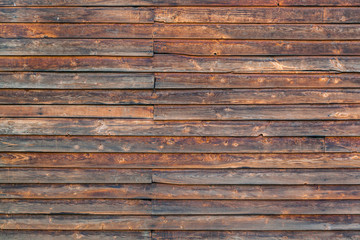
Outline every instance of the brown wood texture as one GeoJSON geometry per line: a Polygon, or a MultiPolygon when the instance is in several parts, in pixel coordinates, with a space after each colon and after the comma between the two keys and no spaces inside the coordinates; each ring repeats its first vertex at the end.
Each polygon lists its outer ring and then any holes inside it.
{"type": "Polygon", "coordinates": [[[24,153],[6,152],[0,154],[0,167],[22,167],[73,168],[146,168],[183,168],[216,169],[239,168],[294,168],[298,169],[305,168],[360,168],[360,153],[319,153],[315,154],[311,153],[293,154],[248,154],[244,153],[236,154],[213,154],[209,153],[201,154],[170,154],[148,153],[144,154],[140,153],[24,153]]]}
{"type": "Polygon", "coordinates": [[[0,0],[0,240],[55,240],[76,239],[173,240],[178,239],[240,240],[360,239],[360,0],[104,0],[0,0]]]}
{"type": "Polygon", "coordinates": [[[224,136],[243,136],[247,137],[252,136],[352,136],[357,136],[360,128],[360,121],[356,120],[336,121],[166,121],[118,119],[89,119],[43,118],[2,118],[0,121],[0,134],[9,135],[76,135],[95,136],[99,135],[110,136],[224,136]]]}
{"type": "Polygon", "coordinates": [[[0,88],[27,89],[152,89],[154,85],[154,74],[130,73],[57,73],[35,72],[0,72],[0,88]]]}

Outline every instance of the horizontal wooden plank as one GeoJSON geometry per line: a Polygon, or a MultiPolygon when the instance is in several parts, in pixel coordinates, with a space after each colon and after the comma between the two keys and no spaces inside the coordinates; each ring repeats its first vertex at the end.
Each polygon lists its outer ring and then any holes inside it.
{"type": "Polygon", "coordinates": [[[262,215],[274,214],[347,214],[351,215],[360,213],[359,207],[360,203],[359,200],[329,200],[287,201],[268,201],[260,200],[256,201],[236,200],[143,200],[117,200],[113,199],[103,200],[86,199],[76,200],[0,200],[0,214],[87,214],[98,215],[102,214],[115,215],[224,215],[247,214],[264,214],[262,215]]]}
{"type": "Polygon", "coordinates": [[[59,40],[55,39],[0,39],[0,55],[8,56],[25,55],[44,55],[48,56],[59,55],[85,55],[108,56],[153,56],[153,41],[148,39],[95,39],[97,40],[89,39],[83,39],[79,40],[75,39],[63,39],[59,40]]]}
{"type": "Polygon", "coordinates": [[[289,7],[283,8],[279,7],[275,8],[270,7],[266,8],[212,8],[208,7],[185,8],[177,7],[178,8],[170,7],[166,8],[164,7],[155,9],[155,22],[176,23],[240,23],[238,24],[247,23],[266,23],[270,24],[277,23],[360,23],[360,10],[357,8],[303,8],[299,7],[293,8],[289,7]]]}
{"type": "Polygon", "coordinates": [[[45,7],[38,8],[36,7],[28,8],[9,7],[0,9],[0,22],[29,23],[35,22],[38,23],[89,23],[93,22],[116,23],[154,23],[154,10],[150,8],[143,8],[139,7],[135,8],[129,7],[123,7],[119,8],[115,7],[110,8],[74,7],[70,8],[54,7],[49,8],[45,7]]]}
{"type": "Polygon", "coordinates": [[[152,174],[150,170],[108,169],[57,169],[51,168],[47,169],[41,168],[28,168],[24,169],[20,168],[0,168],[0,183],[85,183],[147,183],[151,183],[152,174]]]}
{"type": "MultiPolygon", "coordinates": [[[[83,199],[81,200],[0,200],[0,213],[3,214],[95,214],[128,215],[150,215],[152,212],[152,204],[150,200],[103,200],[83,199]]],[[[342,207],[341,202],[337,206],[342,207]]],[[[333,205],[330,201],[329,205],[333,205]]],[[[356,202],[354,202],[354,206],[356,206],[356,202]]],[[[348,202],[344,202],[345,205],[348,202]]]]}
{"type": "Polygon", "coordinates": [[[252,137],[99,137],[75,137],[53,136],[0,136],[0,152],[114,152],[163,153],[274,153],[283,153],[302,152],[307,153],[320,152],[324,152],[324,138],[290,137],[260,137],[256,138],[252,137]]]}
{"type": "MultiPolygon", "coordinates": [[[[310,201],[247,201],[243,200],[239,201],[229,200],[152,200],[152,213],[158,215],[224,215],[247,214],[281,214],[285,215],[290,214],[351,214],[360,214],[360,204],[359,200],[344,200],[338,201],[334,200],[328,201],[324,200],[310,201]]],[[[15,202],[24,205],[31,205],[27,202],[17,201],[15,202]]],[[[25,209],[19,213],[26,213],[27,209],[25,209]]],[[[12,201],[9,203],[5,201],[5,206],[12,203],[12,201]]],[[[42,201],[46,204],[48,201],[42,201]]],[[[11,205],[10,208],[16,208],[11,205]]],[[[18,211],[13,212],[18,214],[18,211]]]]}
{"type": "Polygon", "coordinates": [[[57,73],[35,72],[17,72],[19,73],[0,72],[0,88],[41,89],[152,89],[154,85],[154,74],[132,73],[57,73]]]}
{"type": "Polygon", "coordinates": [[[25,239],[30,240],[65,240],[81,238],[89,240],[96,240],[100,239],[105,240],[112,240],[116,239],[125,240],[151,240],[151,235],[150,231],[34,231],[4,230],[0,230],[0,238],[16,240],[21,240],[25,239]]]}
{"type": "Polygon", "coordinates": [[[153,118],[153,106],[92,106],[70,105],[26,105],[0,105],[0,117],[76,117],[109,118],[153,118]]]}
{"type": "Polygon", "coordinates": [[[221,2],[217,0],[152,0],[91,0],[71,0],[73,1],[65,0],[38,0],[35,2],[31,0],[0,0],[0,6],[176,6],[180,5],[199,6],[203,5],[210,6],[276,6],[277,4],[276,0],[248,0],[244,1],[234,0],[222,0],[221,2]]]}
{"type": "Polygon", "coordinates": [[[187,40],[168,39],[164,40],[154,40],[154,53],[179,54],[206,56],[215,55],[219,56],[234,55],[300,55],[314,55],[360,55],[360,42],[352,41],[298,41],[250,40],[187,40]]]}
{"type": "Polygon", "coordinates": [[[350,24],[313,25],[307,24],[288,24],[272,25],[250,24],[170,24],[158,23],[154,25],[154,38],[179,38],[202,39],[262,39],[285,40],[360,40],[360,29],[358,25],[350,24]]]}
{"type": "Polygon", "coordinates": [[[360,6],[360,2],[357,0],[334,0],[330,1],[326,0],[279,0],[278,2],[280,6],[346,6],[353,7],[360,6]]]}
{"type": "Polygon", "coordinates": [[[267,170],[247,169],[235,169],[231,170],[227,169],[219,170],[213,169],[211,170],[160,170],[152,172],[152,181],[157,183],[176,184],[197,184],[201,185],[218,184],[241,184],[258,185],[279,184],[283,185],[308,184],[358,184],[360,179],[360,170],[339,170],[341,169],[331,170],[312,169],[305,170],[301,169],[283,170],[265,169],[267,170]]]}
{"type": "Polygon", "coordinates": [[[330,215],[326,216],[318,215],[268,216],[170,216],[80,216],[76,216],[66,215],[62,216],[56,215],[52,216],[36,215],[0,215],[1,229],[5,229],[14,230],[18,229],[35,230],[151,230],[233,230],[326,230],[330,229],[335,230],[360,230],[360,216],[354,215],[330,215]]]}
{"type": "Polygon", "coordinates": [[[117,104],[176,104],[238,104],[325,104],[346,103],[351,104],[360,103],[360,89],[298,89],[232,89],[210,90],[50,90],[0,90],[0,104],[117,104]]]}
{"type": "Polygon", "coordinates": [[[64,167],[79,168],[360,168],[360,153],[339,153],[295,154],[193,154],[153,154],[121,153],[0,153],[0,167],[53,167],[60,168],[64,167]]]}
{"type": "Polygon", "coordinates": [[[3,63],[0,67],[0,71],[96,71],[151,72],[197,72],[202,73],[206,72],[215,73],[292,73],[309,73],[313,72],[317,73],[326,71],[331,72],[360,72],[360,67],[358,63],[360,61],[360,57],[256,57],[203,57],[187,56],[164,54],[158,54],[153,57],[112,57],[106,56],[102,57],[92,56],[61,57],[37,56],[33,57],[5,56],[0,57],[0,61],[3,63]]]}
{"type": "Polygon", "coordinates": [[[52,119],[48,118],[44,119],[40,118],[2,118],[0,121],[0,134],[7,135],[83,135],[91,136],[95,135],[132,136],[261,136],[360,136],[360,121],[354,121],[350,120],[344,121],[164,121],[120,119],[76,119],[56,118],[52,119]]]}
{"type": "Polygon", "coordinates": [[[248,240],[252,239],[265,240],[273,239],[282,240],[301,240],[309,238],[313,240],[333,239],[342,240],[355,239],[360,237],[360,231],[334,231],[329,230],[325,231],[152,231],[152,240],[173,240],[177,239],[190,240],[198,240],[205,239],[209,240],[228,239],[241,239],[248,240]]]}
{"type": "Polygon", "coordinates": [[[359,25],[355,24],[328,24],[322,25],[296,24],[263,25],[255,24],[168,24],[158,23],[153,25],[145,24],[50,24],[32,23],[34,24],[10,23],[0,23],[0,38],[66,38],[73,39],[94,38],[98,39],[111,38],[161,38],[179,38],[202,39],[249,39],[254,40],[258,39],[287,40],[360,40],[360,35],[359,25]]]}
{"type": "Polygon", "coordinates": [[[201,106],[197,105],[175,105],[171,106],[163,105],[157,105],[154,109],[154,118],[157,120],[329,120],[360,119],[360,106],[356,105],[268,105],[264,106],[258,105],[238,105],[226,106],[216,105],[218,106],[205,105],[201,106]]]}
{"type": "Polygon", "coordinates": [[[287,185],[316,184],[358,184],[360,177],[360,171],[351,169],[341,170],[326,170],[312,169],[306,170],[302,169],[290,170],[249,169],[193,170],[159,170],[153,172],[149,170],[100,169],[67,169],[51,168],[47,169],[41,168],[0,168],[0,183],[108,183],[112,184],[121,183],[150,183],[152,182],[170,184],[183,184],[187,185],[192,184],[206,185],[213,184],[228,184],[237,185],[241,184],[252,185],[272,185],[276,184],[287,185]]]}
{"type": "MultiPolygon", "coordinates": [[[[339,74],[313,75],[306,74],[288,75],[265,74],[263,75],[251,74],[247,75],[243,74],[214,74],[192,73],[155,73],[156,80],[155,85],[155,89],[174,89],[179,88],[183,89],[202,88],[272,88],[351,88],[360,88],[359,76],[356,74],[339,74]]],[[[204,45],[201,49],[206,49],[204,45]]]]}
{"type": "Polygon", "coordinates": [[[8,198],[15,199],[47,199],[51,198],[56,199],[79,199],[84,198],[101,199],[105,198],[114,199],[166,199],[170,200],[177,199],[213,199],[222,200],[226,199],[243,200],[312,200],[333,200],[360,199],[360,185],[292,185],[288,186],[284,185],[264,185],[260,186],[248,185],[176,185],[158,184],[155,183],[151,184],[104,184],[56,184],[52,185],[46,184],[0,184],[0,197],[4,199],[8,198]]]}
{"type": "Polygon", "coordinates": [[[48,24],[34,23],[30,24],[4,23],[0,23],[0,38],[59,38],[78,39],[91,38],[95,39],[104,38],[136,38],[151,39],[153,34],[152,26],[148,24],[64,24],[48,24]]]}
{"type": "Polygon", "coordinates": [[[325,143],[327,152],[359,152],[360,150],[360,137],[347,137],[349,138],[341,137],[327,137],[325,143]]]}

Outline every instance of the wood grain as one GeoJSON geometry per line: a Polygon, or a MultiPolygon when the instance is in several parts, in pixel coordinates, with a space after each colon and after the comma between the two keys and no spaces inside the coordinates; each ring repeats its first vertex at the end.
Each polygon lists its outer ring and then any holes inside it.
{"type": "MultiPolygon", "coordinates": [[[[121,215],[147,215],[151,214],[152,205],[150,200],[104,200],[82,199],[80,200],[0,200],[0,210],[1,214],[77,214],[91,214],[93,215],[98,214],[121,215]]],[[[339,208],[342,204],[340,201],[339,208]]]]}
{"type": "Polygon", "coordinates": [[[298,55],[300,56],[307,55],[311,56],[316,55],[360,55],[360,43],[352,41],[299,41],[251,40],[183,40],[166,39],[162,40],[154,40],[154,53],[197,55],[200,56],[205,56],[218,55],[216,56],[253,55],[265,56],[274,55],[298,55]]]}
{"type": "Polygon", "coordinates": [[[311,236],[311,239],[315,240],[332,239],[344,240],[353,239],[360,237],[360,231],[333,231],[330,230],[326,231],[152,231],[152,238],[155,240],[173,240],[177,239],[192,240],[197,240],[206,239],[210,240],[227,239],[253,239],[266,240],[270,239],[287,240],[300,240],[305,239],[311,236]]]}
{"type": "Polygon", "coordinates": [[[255,24],[258,23],[269,23],[267,24],[279,23],[359,23],[360,18],[359,17],[360,10],[356,8],[303,8],[299,7],[293,8],[289,7],[283,8],[279,7],[275,8],[270,7],[268,8],[238,8],[234,7],[230,8],[212,8],[208,6],[207,7],[185,8],[178,7],[158,8],[155,9],[155,16],[154,20],[157,22],[174,23],[240,23],[238,24],[247,23],[255,24]]]}
{"type": "Polygon", "coordinates": [[[256,138],[252,137],[99,137],[79,137],[45,136],[0,136],[0,152],[100,152],[147,153],[274,153],[293,153],[297,152],[302,153],[317,153],[325,151],[324,144],[324,138],[288,137],[260,137],[256,138]]]}
{"type": "Polygon", "coordinates": [[[276,154],[175,154],[163,154],[149,153],[145,154],[139,153],[13,153],[9,152],[7,153],[0,153],[0,167],[23,167],[72,168],[164,168],[200,168],[210,169],[245,168],[268,168],[272,169],[277,168],[323,168],[360,168],[360,153],[328,153],[276,154]]]}
{"type": "Polygon", "coordinates": [[[209,104],[213,105],[222,104],[319,104],[360,104],[360,89],[354,89],[329,90],[309,89],[264,89],[260,90],[246,89],[222,89],[220,90],[0,90],[0,104],[99,104],[107,104],[111,105],[126,104],[146,104],[150,105],[159,104],[200,104],[209,104]]]}
{"type": "Polygon", "coordinates": [[[190,107],[187,105],[175,105],[171,106],[163,105],[156,105],[154,109],[154,118],[157,120],[343,120],[360,119],[360,107],[357,105],[268,105],[264,106],[258,105],[243,105],[223,106],[205,105],[201,106],[197,105],[193,105],[190,107]]]}
{"type": "Polygon", "coordinates": [[[76,7],[68,8],[62,8],[53,7],[49,8],[45,7],[40,8],[36,7],[28,8],[24,7],[20,8],[14,7],[0,8],[0,22],[4,23],[8,22],[21,23],[28,23],[32,22],[41,23],[55,23],[53,22],[62,23],[103,23],[152,23],[154,20],[154,11],[150,8],[143,8],[139,7],[135,8],[129,7],[123,7],[119,8],[115,7],[109,8],[76,7]]]}
{"type": "Polygon", "coordinates": [[[221,184],[267,185],[268,184],[272,185],[277,184],[285,185],[310,184],[335,184],[339,183],[344,184],[358,184],[360,177],[360,170],[342,170],[338,169],[334,170],[322,170],[318,169],[304,170],[267,170],[247,169],[225,170],[214,170],[164,170],[154,171],[152,174],[152,181],[157,183],[176,184],[194,184],[198,185],[221,184]]]}
{"type": "Polygon", "coordinates": [[[2,0],[0,6],[65,6],[176,6],[180,5],[199,6],[203,5],[212,6],[276,6],[277,4],[276,0],[248,0],[244,1],[234,0],[225,0],[221,1],[213,0],[181,0],[183,1],[177,0],[105,0],[71,0],[73,1],[65,0],[37,0],[36,2],[29,0],[2,0]]]}
{"type": "Polygon", "coordinates": [[[145,57],[111,57],[107,56],[101,57],[88,56],[64,57],[20,57],[16,56],[12,57],[6,56],[0,57],[0,61],[3,63],[0,67],[0,71],[87,71],[92,72],[96,71],[129,72],[195,72],[204,73],[208,72],[213,73],[312,73],[310,72],[319,73],[325,71],[336,73],[356,73],[360,72],[360,68],[358,64],[360,57],[261,57],[203,57],[185,56],[165,54],[157,54],[153,58],[145,57]]]}
{"type": "Polygon", "coordinates": [[[152,89],[154,85],[154,74],[128,73],[57,73],[35,72],[0,72],[0,88],[38,89],[152,89]]]}
{"type": "Polygon", "coordinates": [[[134,183],[151,183],[152,173],[148,170],[135,170],[93,169],[42,169],[44,168],[39,169],[33,168],[34,169],[8,168],[0,168],[0,183],[85,183],[134,183]]]}
{"type": "MultiPolygon", "coordinates": [[[[158,215],[172,215],[176,214],[181,215],[227,215],[250,214],[280,214],[284,215],[293,214],[351,214],[359,214],[359,206],[360,202],[357,200],[323,201],[325,200],[311,201],[267,201],[257,200],[259,201],[233,200],[152,200],[152,213],[158,215]]],[[[27,205],[28,202],[23,203],[19,201],[15,202],[27,205]]],[[[5,205],[9,204],[6,200],[5,205]]]]}
{"type": "Polygon", "coordinates": [[[161,230],[325,230],[329,228],[335,230],[359,230],[360,226],[360,217],[356,215],[335,215],[325,216],[317,215],[309,216],[305,215],[283,216],[222,216],[156,216],[149,217],[145,216],[74,216],[65,215],[63,216],[25,215],[1,215],[0,220],[2,229],[17,230],[15,229],[42,230],[146,230],[150,229],[161,230]]]}
{"type": "Polygon", "coordinates": [[[80,39],[82,40],[73,39],[0,39],[0,55],[8,56],[27,55],[39,55],[48,56],[67,55],[111,56],[153,56],[153,41],[149,39],[98,39],[94,40],[90,39],[80,39]]]}
{"type": "Polygon", "coordinates": [[[30,24],[18,23],[0,23],[0,38],[39,38],[84,39],[84,38],[88,39],[125,38],[134,38],[151,39],[153,34],[153,30],[150,24],[65,24],[67,23],[59,24],[48,24],[34,23],[30,24]]]}
{"type": "Polygon", "coordinates": [[[155,23],[153,29],[153,34],[154,38],[176,38],[203,39],[233,39],[256,40],[261,40],[265,39],[274,40],[353,40],[360,40],[360,29],[358,25],[354,24],[316,24],[312,25],[308,24],[276,24],[272,25],[252,24],[173,24],[155,23]]]}
{"type": "MultiPolygon", "coordinates": [[[[324,75],[299,74],[295,75],[271,74],[221,74],[187,73],[156,73],[155,76],[156,80],[155,85],[156,89],[175,89],[179,88],[183,89],[202,88],[208,89],[243,88],[257,89],[270,88],[331,88],[359,88],[360,86],[359,76],[356,74],[331,74],[331,73],[324,75]]],[[[201,49],[207,49],[204,45],[201,49]]]]}
{"type": "Polygon", "coordinates": [[[279,0],[278,2],[280,6],[344,6],[353,7],[360,6],[360,4],[358,0],[336,0],[332,1],[322,0],[279,0]]]}
{"type": "Polygon", "coordinates": [[[88,106],[85,108],[80,105],[58,105],[54,106],[48,105],[19,105],[15,106],[9,105],[0,105],[0,117],[71,117],[109,118],[153,118],[153,107],[149,106],[88,106]]]}
{"type": "Polygon", "coordinates": [[[83,238],[89,240],[98,240],[99,238],[105,240],[121,239],[122,240],[151,240],[151,235],[150,231],[30,231],[8,230],[0,230],[0,237],[3,237],[5,239],[21,240],[25,239],[32,240],[67,240],[72,239],[83,238]]]}
{"type": "Polygon", "coordinates": [[[360,185],[309,185],[260,185],[262,186],[250,185],[176,185],[158,184],[154,183],[152,184],[69,184],[0,184],[0,188],[1,198],[22,199],[80,199],[85,198],[98,199],[102,199],[106,198],[111,199],[165,199],[169,200],[180,199],[198,199],[202,200],[206,199],[223,200],[227,199],[240,200],[324,200],[352,200],[360,200],[360,185]]]}
{"type": "Polygon", "coordinates": [[[326,151],[329,152],[359,152],[360,150],[360,137],[352,137],[348,138],[340,137],[328,137],[325,142],[326,146],[326,151]]]}
{"type": "Polygon", "coordinates": [[[359,136],[360,126],[360,121],[355,120],[337,121],[234,121],[164,121],[121,119],[77,119],[55,118],[4,118],[0,120],[0,134],[9,135],[79,135],[94,136],[98,135],[125,136],[224,136],[222,137],[231,136],[297,136],[359,136]]]}

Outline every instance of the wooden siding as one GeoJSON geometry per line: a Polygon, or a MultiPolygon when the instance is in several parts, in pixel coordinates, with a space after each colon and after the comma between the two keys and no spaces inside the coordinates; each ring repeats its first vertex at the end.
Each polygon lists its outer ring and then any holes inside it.
{"type": "Polygon", "coordinates": [[[245,240],[360,239],[360,0],[0,0],[0,239],[29,240],[99,239],[160,240],[241,239],[245,240]]]}

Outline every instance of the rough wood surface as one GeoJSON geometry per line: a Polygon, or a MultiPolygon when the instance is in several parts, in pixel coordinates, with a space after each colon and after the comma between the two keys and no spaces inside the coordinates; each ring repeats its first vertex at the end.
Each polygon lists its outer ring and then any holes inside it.
{"type": "Polygon", "coordinates": [[[282,215],[268,216],[192,216],[98,216],[81,216],[57,215],[53,216],[35,215],[2,215],[0,217],[1,229],[16,230],[16,229],[39,230],[146,230],[150,229],[159,230],[325,230],[329,229],[336,230],[360,230],[360,217],[356,215],[331,215],[327,216],[317,215],[300,215],[286,216],[282,215]]]}
{"type": "Polygon", "coordinates": [[[241,39],[248,40],[248,39],[257,40],[269,39],[276,40],[356,40],[360,40],[360,27],[356,24],[276,24],[272,25],[252,24],[170,24],[158,23],[154,25],[153,34],[154,38],[171,38],[175,39],[179,38],[200,39],[241,39]]]}
{"type": "Polygon", "coordinates": [[[0,168],[0,183],[110,183],[152,183],[151,179],[152,175],[151,171],[147,170],[111,169],[53,169],[55,168],[47,169],[32,169],[10,168],[0,168]]]}
{"type": "Polygon", "coordinates": [[[154,53],[179,54],[206,56],[217,55],[217,56],[246,55],[263,55],[267,56],[272,55],[297,55],[301,56],[306,55],[360,55],[360,43],[351,41],[298,41],[252,40],[178,40],[168,39],[164,40],[154,40],[154,53]]]}
{"type": "MultiPolygon", "coordinates": [[[[263,74],[250,75],[240,74],[215,74],[193,73],[156,73],[155,77],[156,77],[155,87],[158,89],[190,89],[194,88],[207,89],[242,88],[246,89],[279,88],[322,88],[326,89],[339,88],[360,88],[359,74],[333,74],[311,75],[307,74],[289,75],[263,74]]],[[[202,48],[205,49],[204,45],[202,48]]]]}
{"type": "Polygon", "coordinates": [[[265,105],[227,105],[223,106],[205,105],[202,106],[194,105],[190,107],[186,105],[175,105],[171,106],[163,105],[156,105],[154,109],[154,118],[157,120],[329,120],[360,119],[360,105],[333,105],[265,105]]]}
{"type": "Polygon", "coordinates": [[[149,153],[145,154],[139,153],[13,153],[10,152],[6,153],[0,153],[0,167],[18,167],[79,168],[182,168],[203,168],[207,169],[226,168],[321,168],[360,168],[360,153],[319,153],[315,154],[311,153],[307,154],[230,154],[211,154],[207,153],[203,154],[163,154],[149,153]]]}
{"type": "Polygon", "coordinates": [[[163,240],[181,239],[240,240],[360,239],[360,16],[360,0],[109,0],[0,0],[0,240],[130,239],[163,240]]]}
{"type": "Polygon", "coordinates": [[[38,89],[152,89],[154,85],[154,74],[129,73],[57,73],[35,72],[0,72],[0,88],[38,89]]]}
{"type": "Polygon", "coordinates": [[[119,119],[77,119],[55,118],[2,118],[0,121],[0,134],[9,135],[80,135],[92,136],[101,135],[126,136],[225,136],[292,136],[359,136],[360,126],[360,121],[356,120],[336,121],[237,121],[166,121],[119,119]]]}
{"type": "Polygon", "coordinates": [[[197,185],[176,185],[158,184],[154,183],[152,184],[105,184],[107,185],[99,184],[56,184],[52,185],[46,184],[0,184],[0,188],[1,198],[20,199],[47,199],[51,198],[56,199],[81,199],[85,198],[100,199],[108,198],[133,199],[165,199],[169,200],[180,199],[198,199],[202,200],[207,199],[222,200],[226,199],[241,200],[321,200],[344,200],[349,199],[360,200],[360,185],[260,185],[197,185]]]}
{"type": "Polygon", "coordinates": [[[114,8],[116,7],[108,8],[93,8],[89,7],[85,8],[84,7],[62,8],[53,7],[49,8],[45,7],[19,8],[16,7],[12,8],[0,8],[0,22],[5,23],[7,22],[24,23],[34,22],[39,23],[51,23],[55,22],[60,23],[85,23],[83,22],[89,23],[93,22],[98,23],[104,22],[105,23],[152,23],[154,20],[154,11],[150,8],[134,8],[128,7],[114,8]]]}
{"type": "Polygon", "coordinates": [[[285,240],[300,240],[308,238],[310,235],[312,240],[335,239],[342,240],[355,239],[360,237],[360,231],[333,231],[330,230],[326,231],[152,231],[152,239],[157,240],[173,240],[177,239],[192,240],[200,240],[205,239],[212,240],[225,239],[229,239],[233,240],[238,239],[250,240],[251,239],[266,240],[270,239],[285,240]]]}
{"type": "Polygon", "coordinates": [[[44,55],[48,56],[65,55],[77,55],[81,56],[85,55],[94,56],[92,55],[101,56],[153,56],[153,41],[149,39],[80,39],[82,40],[74,39],[0,39],[0,55],[8,56],[25,55],[44,55]]]}
{"type": "Polygon", "coordinates": [[[47,24],[35,23],[31,24],[17,23],[0,23],[0,38],[52,38],[81,39],[118,38],[134,38],[151,39],[153,34],[153,28],[148,24],[65,24],[47,24]]]}
{"type": "Polygon", "coordinates": [[[308,153],[317,153],[325,151],[324,138],[318,137],[315,138],[311,137],[243,137],[99,137],[79,137],[45,136],[11,136],[0,136],[0,152],[96,152],[105,152],[142,153],[146,152],[153,153],[274,153],[289,153],[293,152],[308,153]]]}
{"type": "Polygon", "coordinates": [[[0,117],[71,117],[69,118],[76,117],[101,118],[153,118],[153,107],[149,106],[98,106],[94,105],[85,107],[80,105],[36,105],[0,105],[0,117]]]}
{"type": "Polygon", "coordinates": [[[209,6],[277,6],[277,0],[248,0],[244,1],[234,0],[224,0],[220,1],[216,0],[105,0],[51,0],[38,0],[35,2],[31,0],[3,0],[0,2],[0,6],[179,6],[177,5],[202,6],[204,5],[209,6]]]}
{"type": "Polygon", "coordinates": [[[116,239],[127,240],[148,240],[152,239],[150,231],[30,231],[8,230],[0,230],[0,238],[6,239],[19,240],[27,239],[30,240],[67,240],[71,239],[75,240],[81,238],[89,240],[98,240],[99,238],[105,240],[112,240],[116,239]]]}
{"type": "Polygon", "coordinates": [[[332,90],[326,89],[322,90],[318,89],[256,89],[252,90],[246,89],[196,90],[0,90],[0,104],[105,104],[109,105],[130,104],[137,104],[141,105],[146,104],[150,105],[159,104],[209,104],[213,105],[222,104],[227,104],[231,105],[236,104],[330,104],[340,103],[343,104],[360,104],[360,89],[350,89],[332,90]]]}
{"type": "Polygon", "coordinates": [[[155,22],[176,23],[252,23],[266,23],[270,24],[279,23],[359,23],[360,18],[359,17],[360,10],[357,8],[299,8],[301,7],[292,8],[288,7],[284,8],[234,8],[213,8],[207,7],[185,8],[164,7],[155,9],[155,22]]]}

